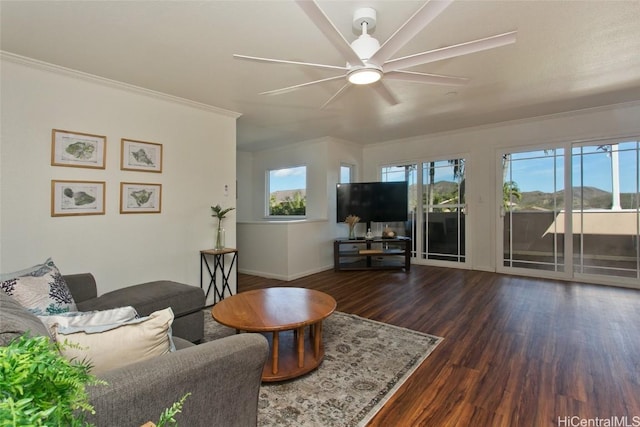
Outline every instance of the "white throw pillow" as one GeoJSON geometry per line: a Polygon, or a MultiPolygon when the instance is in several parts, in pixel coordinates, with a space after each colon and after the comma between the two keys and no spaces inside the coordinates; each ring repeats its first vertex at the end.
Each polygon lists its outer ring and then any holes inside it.
{"type": "Polygon", "coordinates": [[[53,315],[77,310],[75,302],[63,277],[50,257],[42,264],[36,265],[28,269],[13,273],[3,274],[0,289],[15,299],[25,308],[37,315],[53,315]]]}
{"type": "Polygon", "coordinates": [[[66,342],[71,344],[75,347],[62,346],[61,351],[66,358],[80,360],[87,359],[93,366],[92,373],[97,374],[136,362],[141,361],[165,354],[175,350],[171,336],[171,326],[174,316],[170,307],[153,313],[147,317],[131,320],[121,324],[62,328],[54,324],[52,335],[57,342],[62,343],[66,342]]]}
{"type": "Polygon", "coordinates": [[[41,321],[51,330],[56,324],[59,328],[84,327],[119,324],[136,319],[138,315],[134,307],[129,306],[105,310],[84,312],[71,312],[58,315],[42,316],[38,316],[41,321]]]}

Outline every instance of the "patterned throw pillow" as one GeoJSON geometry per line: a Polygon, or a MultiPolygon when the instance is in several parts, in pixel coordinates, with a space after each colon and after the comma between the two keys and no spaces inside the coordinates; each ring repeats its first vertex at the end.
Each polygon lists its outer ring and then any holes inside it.
{"type": "Polygon", "coordinates": [[[15,299],[25,308],[37,315],[53,315],[77,310],[75,302],[63,277],[50,257],[42,264],[35,265],[29,269],[11,274],[3,274],[3,280],[0,284],[0,289],[15,299]]]}

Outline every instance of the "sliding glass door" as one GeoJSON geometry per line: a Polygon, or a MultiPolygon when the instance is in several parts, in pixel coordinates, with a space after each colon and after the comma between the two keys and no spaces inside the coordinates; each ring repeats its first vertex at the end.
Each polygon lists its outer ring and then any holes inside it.
{"type": "Polygon", "coordinates": [[[637,141],[623,141],[609,144],[585,144],[574,146],[572,150],[573,209],[573,269],[576,274],[586,274],[636,278],[640,277],[638,242],[639,222],[638,197],[639,191],[639,172],[638,161],[639,149],[637,141]]]}
{"type": "Polygon", "coordinates": [[[451,159],[453,160],[436,161],[423,164],[423,175],[422,179],[424,192],[422,200],[422,209],[424,233],[420,255],[423,259],[464,263],[466,259],[465,249],[465,220],[464,191],[465,187],[464,174],[464,159],[451,159]]]}
{"type": "Polygon", "coordinates": [[[559,232],[562,225],[557,221],[564,208],[564,152],[561,148],[517,153],[504,154],[502,160],[502,203],[500,207],[503,235],[503,266],[507,267],[557,271],[565,271],[564,249],[564,234],[559,232]]]}
{"type": "Polygon", "coordinates": [[[639,196],[640,192],[640,146],[637,139],[570,144],[552,149],[503,154],[502,203],[500,210],[502,237],[502,270],[520,269],[556,272],[565,277],[600,277],[599,281],[614,281],[616,277],[632,281],[640,279],[640,252],[639,248],[640,226],[639,196]]]}
{"type": "Polygon", "coordinates": [[[467,262],[465,239],[466,234],[465,207],[465,159],[450,159],[403,165],[382,167],[381,172],[382,181],[391,181],[406,180],[409,184],[409,221],[404,227],[405,234],[413,238],[413,258],[417,261],[433,261],[433,263],[455,263],[459,266],[467,262]]]}

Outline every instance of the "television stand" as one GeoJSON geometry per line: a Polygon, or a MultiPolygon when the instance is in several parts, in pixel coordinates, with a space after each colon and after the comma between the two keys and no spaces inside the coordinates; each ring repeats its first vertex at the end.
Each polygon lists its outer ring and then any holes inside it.
{"type": "Polygon", "coordinates": [[[391,239],[378,237],[371,239],[358,238],[354,239],[338,239],[334,240],[334,271],[355,270],[366,270],[403,269],[407,272],[410,272],[411,243],[411,238],[407,237],[398,237],[391,239]]]}

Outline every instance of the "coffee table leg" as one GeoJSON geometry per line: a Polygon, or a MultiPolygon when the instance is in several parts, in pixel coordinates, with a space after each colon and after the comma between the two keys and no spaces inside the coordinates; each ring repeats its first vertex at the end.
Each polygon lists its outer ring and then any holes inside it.
{"type": "Polygon", "coordinates": [[[300,327],[297,331],[297,343],[298,363],[298,367],[301,368],[304,366],[304,327],[300,327]]]}
{"type": "Polygon", "coordinates": [[[320,347],[322,339],[322,321],[316,323],[313,325],[314,333],[313,331],[314,345],[314,357],[317,359],[319,355],[320,351],[320,347]]]}
{"type": "Polygon", "coordinates": [[[272,349],[272,373],[277,375],[278,371],[278,365],[279,343],[279,333],[280,332],[277,331],[273,332],[272,349]]]}

